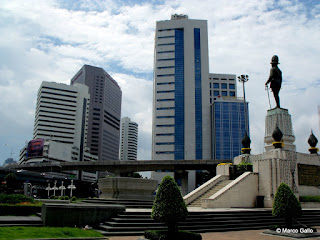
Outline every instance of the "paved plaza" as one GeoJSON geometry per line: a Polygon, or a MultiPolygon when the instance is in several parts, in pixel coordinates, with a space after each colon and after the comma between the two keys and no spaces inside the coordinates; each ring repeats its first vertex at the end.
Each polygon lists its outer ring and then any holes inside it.
{"type": "MultiPolygon", "coordinates": [[[[280,240],[293,239],[297,239],[288,237],[278,236],[264,234],[262,233],[266,230],[249,230],[247,231],[239,231],[221,232],[205,233],[201,233],[202,239],[203,240],[280,240]]],[[[109,240],[137,240],[141,237],[137,236],[127,236],[125,237],[109,237],[108,236],[109,240]]],[[[312,240],[320,240],[320,236],[315,238],[307,238],[305,239],[312,240]]],[[[320,231],[320,227],[316,227],[318,232],[320,231]]]]}

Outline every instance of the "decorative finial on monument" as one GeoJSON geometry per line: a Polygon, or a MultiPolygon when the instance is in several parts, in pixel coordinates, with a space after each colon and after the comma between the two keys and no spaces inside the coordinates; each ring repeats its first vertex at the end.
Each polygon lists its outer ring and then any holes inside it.
{"type": "Polygon", "coordinates": [[[244,154],[250,154],[251,150],[250,146],[251,142],[251,141],[248,135],[247,136],[247,132],[245,132],[245,134],[242,140],[243,149],[242,147],[241,152],[244,154]]]}
{"type": "Polygon", "coordinates": [[[281,130],[280,130],[278,126],[276,126],[272,134],[272,136],[275,141],[272,143],[275,148],[282,148],[283,146],[283,142],[281,141],[283,136],[283,134],[281,130]]]}
{"type": "Polygon", "coordinates": [[[310,146],[310,148],[308,149],[311,155],[312,154],[318,154],[316,153],[320,150],[317,148],[316,147],[316,146],[318,142],[317,138],[314,135],[312,130],[311,129],[311,133],[309,137],[308,142],[310,146]]]}

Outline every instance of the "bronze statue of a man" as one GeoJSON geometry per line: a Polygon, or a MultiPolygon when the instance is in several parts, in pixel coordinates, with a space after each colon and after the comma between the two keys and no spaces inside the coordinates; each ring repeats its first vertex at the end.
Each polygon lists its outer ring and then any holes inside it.
{"type": "Polygon", "coordinates": [[[279,59],[277,55],[274,55],[271,60],[271,63],[272,67],[270,71],[270,75],[268,80],[265,84],[267,87],[268,83],[270,83],[270,87],[272,90],[276,103],[277,107],[280,108],[280,105],[279,92],[281,88],[282,80],[282,73],[280,69],[279,69],[277,65],[279,64],[279,59]]]}

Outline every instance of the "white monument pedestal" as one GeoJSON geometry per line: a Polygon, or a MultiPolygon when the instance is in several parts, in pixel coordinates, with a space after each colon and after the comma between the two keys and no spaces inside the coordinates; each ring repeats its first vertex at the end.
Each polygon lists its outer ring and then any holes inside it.
{"type": "Polygon", "coordinates": [[[265,136],[264,141],[266,145],[265,146],[266,151],[268,151],[275,148],[272,144],[275,140],[273,139],[272,134],[276,127],[277,125],[283,134],[283,144],[284,142],[283,150],[288,150],[295,151],[296,148],[294,143],[295,139],[295,138],[292,125],[291,116],[288,111],[287,109],[279,108],[274,108],[269,110],[268,110],[265,122],[265,136]]]}

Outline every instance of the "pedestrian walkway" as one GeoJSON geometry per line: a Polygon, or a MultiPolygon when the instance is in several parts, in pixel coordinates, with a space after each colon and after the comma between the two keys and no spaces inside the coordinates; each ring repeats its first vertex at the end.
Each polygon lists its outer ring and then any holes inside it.
{"type": "MultiPolygon", "coordinates": [[[[250,230],[246,231],[239,231],[221,232],[205,233],[201,233],[202,239],[203,240],[276,240],[297,239],[288,237],[278,236],[264,234],[262,233],[266,230],[250,230]]],[[[138,239],[143,236],[128,236],[124,237],[108,237],[109,240],[138,240],[138,239]]],[[[315,238],[307,238],[305,239],[312,240],[320,240],[320,236],[315,238]]],[[[320,227],[317,227],[318,232],[320,231],[320,227]]]]}

